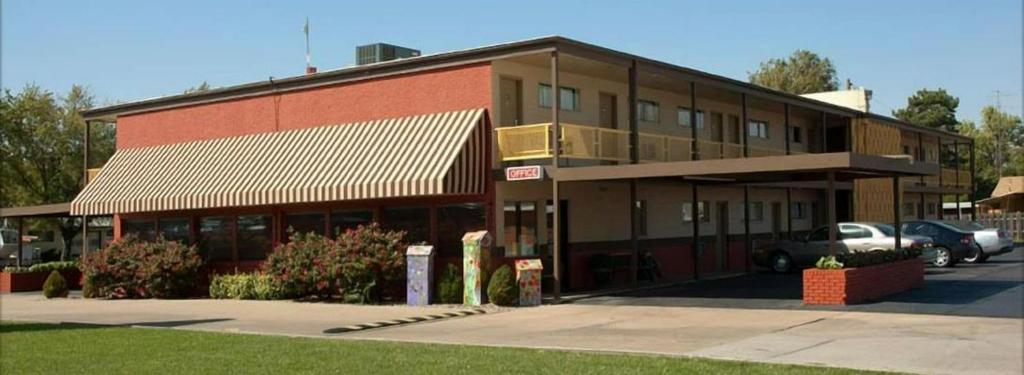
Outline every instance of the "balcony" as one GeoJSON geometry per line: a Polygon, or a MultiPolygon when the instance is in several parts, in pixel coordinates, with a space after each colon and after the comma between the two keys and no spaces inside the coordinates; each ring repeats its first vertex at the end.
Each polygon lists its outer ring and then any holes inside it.
{"type": "Polygon", "coordinates": [[[914,185],[930,187],[942,187],[964,189],[970,189],[970,172],[966,170],[959,170],[959,177],[956,169],[952,168],[942,168],[939,174],[924,176],[921,180],[915,179],[908,181],[914,185]]]}
{"type": "MultiPolygon", "coordinates": [[[[620,162],[630,162],[629,131],[565,123],[561,123],[561,152],[560,157],[577,159],[620,162]]],[[[536,124],[496,128],[499,152],[502,161],[513,161],[552,158],[553,154],[551,138],[551,123],[536,124]]],[[[692,138],[640,132],[638,142],[638,155],[641,162],[668,162],[692,160],[692,138]]],[[[744,148],[742,144],[704,140],[697,140],[700,159],[727,159],[744,157],[744,148]]],[[[786,154],[785,150],[750,146],[750,157],[777,156],[786,154]]]]}

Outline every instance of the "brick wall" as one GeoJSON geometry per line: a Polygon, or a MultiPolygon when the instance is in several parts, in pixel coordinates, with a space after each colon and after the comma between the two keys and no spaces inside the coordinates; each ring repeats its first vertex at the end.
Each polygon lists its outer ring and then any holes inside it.
{"type": "Polygon", "coordinates": [[[838,270],[827,270],[811,268],[803,271],[803,298],[804,304],[817,305],[839,305],[854,304],[880,298],[905,291],[914,288],[923,286],[924,264],[919,258],[891,263],[861,268],[854,268],[838,270]]]}

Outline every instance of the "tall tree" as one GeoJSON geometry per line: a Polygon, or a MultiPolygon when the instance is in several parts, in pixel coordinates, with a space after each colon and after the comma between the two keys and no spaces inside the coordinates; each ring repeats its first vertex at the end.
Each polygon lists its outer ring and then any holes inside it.
{"type": "Polygon", "coordinates": [[[830,59],[821,57],[813,52],[801,49],[795,51],[786,59],[773,58],[760,64],[759,70],[749,74],[749,81],[754,84],[767,87],[794,94],[803,94],[838,90],[838,81],[835,67],[830,59]]]}
{"type": "Polygon", "coordinates": [[[925,88],[918,91],[907,99],[907,107],[893,111],[894,117],[910,123],[953,132],[957,132],[958,122],[955,115],[959,104],[959,99],[951,95],[944,89],[940,88],[933,90],[925,88]]]}
{"type": "Polygon", "coordinates": [[[1020,117],[1003,112],[992,106],[987,106],[982,109],[982,118],[980,127],[971,122],[961,122],[959,129],[962,134],[972,137],[975,141],[976,159],[982,162],[976,162],[978,190],[975,194],[976,198],[988,197],[995,185],[1001,177],[1008,175],[1020,175],[1024,173],[1024,126],[1020,117]]]}
{"type": "MultiPolygon", "coordinates": [[[[30,83],[17,93],[6,89],[0,99],[0,155],[5,155],[0,161],[0,169],[5,170],[4,194],[8,194],[9,205],[28,205],[67,202],[74,198],[81,189],[83,177],[83,146],[85,123],[80,112],[93,106],[94,98],[83,86],[74,85],[63,97],[57,97],[52,93],[30,83]]],[[[90,141],[95,154],[95,160],[104,160],[112,154],[114,147],[113,128],[100,126],[95,129],[90,141]]],[[[61,218],[58,226],[65,243],[61,256],[65,258],[69,252],[74,237],[80,232],[80,220],[76,218],[61,218]]]]}

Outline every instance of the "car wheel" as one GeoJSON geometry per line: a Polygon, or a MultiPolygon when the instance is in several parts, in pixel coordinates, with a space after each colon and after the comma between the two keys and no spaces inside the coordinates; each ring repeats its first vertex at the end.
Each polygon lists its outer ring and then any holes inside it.
{"type": "Polygon", "coordinates": [[[984,262],[986,258],[984,254],[980,248],[974,247],[970,253],[962,259],[967,263],[971,264],[980,263],[984,262]]]}
{"type": "Polygon", "coordinates": [[[952,252],[948,249],[943,247],[938,247],[936,251],[936,257],[933,263],[934,266],[942,268],[952,266],[954,263],[952,252]]]}
{"type": "Polygon", "coordinates": [[[773,272],[780,273],[786,273],[790,272],[793,266],[791,257],[787,254],[783,252],[777,252],[772,255],[770,265],[773,272]]]}

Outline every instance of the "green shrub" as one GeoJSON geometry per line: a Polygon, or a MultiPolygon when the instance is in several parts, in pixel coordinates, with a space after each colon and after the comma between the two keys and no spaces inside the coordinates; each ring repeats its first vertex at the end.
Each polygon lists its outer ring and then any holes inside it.
{"type": "Polygon", "coordinates": [[[838,261],[835,256],[823,256],[815,264],[816,268],[821,269],[843,269],[844,264],[838,261]]]}
{"type": "Polygon", "coordinates": [[[2,271],[5,273],[25,273],[30,272],[29,267],[23,266],[5,266],[2,271]]]}
{"type": "Polygon", "coordinates": [[[895,250],[882,250],[842,253],[835,256],[825,256],[819,259],[816,264],[816,268],[825,269],[859,268],[905,260],[914,259],[918,258],[921,254],[922,250],[918,248],[907,248],[895,250]]]}
{"type": "Polygon", "coordinates": [[[511,268],[507,265],[503,265],[496,270],[491,277],[487,290],[491,303],[501,306],[514,306],[518,304],[519,292],[519,288],[511,268]]]}
{"type": "Polygon", "coordinates": [[[47,271],[55,271],[74,269],[78,269],[78,262],[74,261],[54,261],[52,262],[48,262],[35,264],[28,268],[28,272],[47,271]]]}
{"type": "Polygon", "coordinates": [[[66,280],[63,277],[58,271],[54,270],[49,275],[45,281],[43,287],[43,293],[45,297],[49,299],[58,297],[63,298],[67,297],[69,291],[66,280]]]}
{"type": "Polygon", "coordinates": [[[438,302],[446,304],[461,304],[463,295],[463,276],[459,269],[455,264],[449,263],[445,268],[438,283],[437,290],[437,298],[438,302]]]}
{"type": "Polygon", "coordinates": [[[273,282],[272,278],[267,275],[250,273],[246,274],[214,275],[211,281],[209,291],[211,298],[220,299],[265,300],[269,300],[284,299],[284,292],[278,288],[277,284],[273,282]]]}
{"type": "Polygon", "coordinates": [[[340,296],[344,301],[358,303],[379,302],[385,299],[396,299],[404,296],[405,279],[404,232],[384,231],[376,223],[339,233],[338,239],[334,240],[315,234],[294,234],[288,244],[279,246],[272,251],[263,266],[263,272],[271,277],[275,285],[289,298],[317,297],[325,299],[340,296]]]}
{"type": "Polygon", "coordinates": [[[95,297],[118,298],[180,298],[195,294],[195,283],[198,278],[202,260],[196,252],[194,247],[184,245],[175,241],[166,241],[162,237],[152,242],[142,242],[131,236],[127,236],[99,251],[88,252],[82,261],[81,268],[85,280],[90,286],[95,297]]]}
{"type": "Polygon", "coordinates": [[[94,287],[90,278],[83,278],[81,288],[83,298],[97,298],[100,296],[97,292],[95,287],[94,287]]]}

